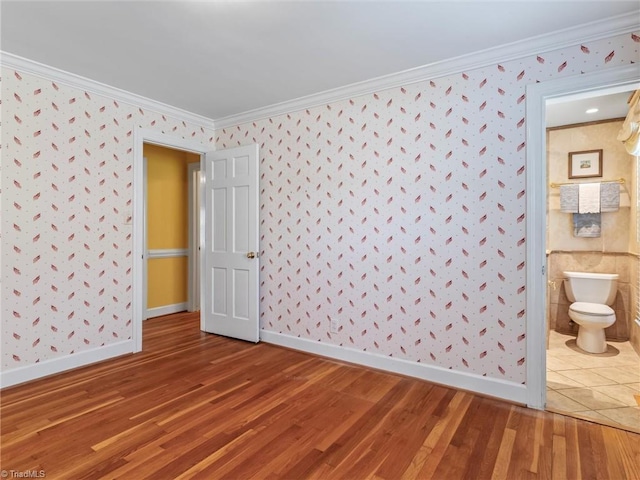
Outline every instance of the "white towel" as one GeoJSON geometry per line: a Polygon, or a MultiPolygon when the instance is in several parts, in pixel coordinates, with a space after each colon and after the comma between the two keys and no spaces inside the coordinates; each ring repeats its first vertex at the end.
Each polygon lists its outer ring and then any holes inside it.
{"type": "Polygon", "coordinates": [[[620,204],[620,186],[618,182],[608,182],[606,183],[602,183],[601,188],[601,212],[609,212],[618,211],[620,204]]]}
{"type": "Polygon", "coordinates": [[[566,213],[578,213],[578,184],[565,184],[560,186],[560,211],[566,213]]]}
{"type": "Polygon", "coordinates": [[[579,185],[579,198],[578,213],[600,213],[600,183],[583,183],[579,185]]]}

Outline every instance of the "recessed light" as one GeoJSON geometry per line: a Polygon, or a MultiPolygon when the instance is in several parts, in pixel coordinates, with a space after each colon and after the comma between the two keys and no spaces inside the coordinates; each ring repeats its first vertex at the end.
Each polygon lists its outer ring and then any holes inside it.
{"type": "Polygon", "coordinates": [[[585,113],[590,114],[591,114],[595,113],[599,111],[598,108],[589,108],[591,109],[587,109],[585,113]]]}

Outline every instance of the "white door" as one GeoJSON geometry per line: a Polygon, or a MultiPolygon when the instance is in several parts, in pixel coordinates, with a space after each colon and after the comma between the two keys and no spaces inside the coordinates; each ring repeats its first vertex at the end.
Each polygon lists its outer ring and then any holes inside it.
{"type": "Polygon", "coordinates": [[[253,145],[206,153],[202,160],[202,170],[204,174],[205,205],[204,210],[204,268],[202,273],[201,330],[208,332],[254,342],[259,342],[259,303],[258,216],[258,170],[259,146],[253,145]]]}

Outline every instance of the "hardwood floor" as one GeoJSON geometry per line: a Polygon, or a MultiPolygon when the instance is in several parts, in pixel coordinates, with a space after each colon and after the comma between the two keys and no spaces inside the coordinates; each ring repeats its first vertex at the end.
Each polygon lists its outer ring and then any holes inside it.
{"type": "Polygon", "coordinates": [[[179,314],[145,321],[143,352],[7,389],[1,393],[1,467],[11,479],[26,471],[46,474],[47,479],[119,478],[286,479],[432,479],[483,478],[640,479],[640,435],[547,412],[541,412],[410,378],[333,361],[262,343],[255,345],[199,332],[195,314],[179,314]]]}

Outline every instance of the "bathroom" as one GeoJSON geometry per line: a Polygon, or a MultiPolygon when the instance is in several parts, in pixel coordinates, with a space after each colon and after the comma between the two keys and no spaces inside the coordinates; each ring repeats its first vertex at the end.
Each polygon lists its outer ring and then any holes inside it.
{"type": "Polygon", "coordinates": [[[564,99],[547,107],[547,176],[548,180],[547,213],[547,263],[548,267],[547,314],[547,409],[569,415],[640,432],[640,323],[638,309],[640,227],[638,223],[638,158],[627,153],[624,144],[618,139],[632,92],[603,92],[596,98],[564,99]],[[608,311],[615,314],[615,322],[604,330],[606,341],[603,353],[588,353],[578,346],[576,340],[580,326],[570,318],[571,300],[567,297],[566,271],[614,274],[618,275],[615,295],[608,311]],[[562,187],[582,183],[601,183],[597,188],[619,188],[619,200],[615,198],[613,208],[605,208],[602,200],[602,213],[595,214],[596,222],[584,229],[581,216],[568,213],[566,191],[585,192],[584,187],[562,187]],[[600,117],[583,117],[579,121],[559,118],[574,107],[583,113],[598,103],[611,109],[611,113],[602,112],[600,117]]]}

